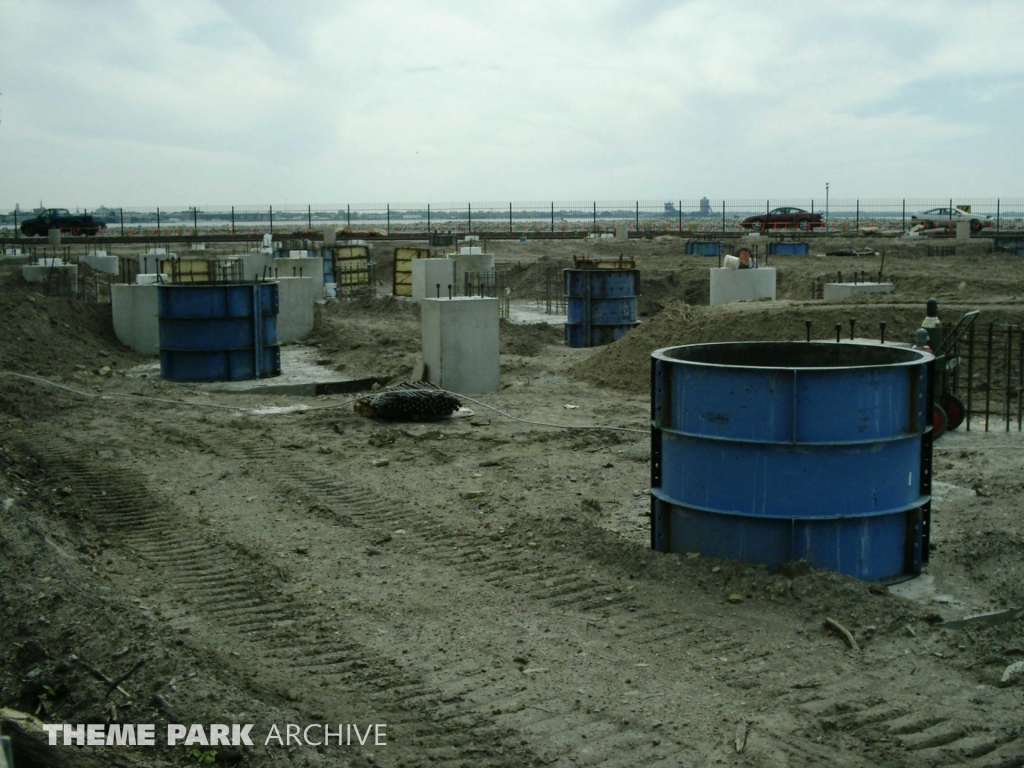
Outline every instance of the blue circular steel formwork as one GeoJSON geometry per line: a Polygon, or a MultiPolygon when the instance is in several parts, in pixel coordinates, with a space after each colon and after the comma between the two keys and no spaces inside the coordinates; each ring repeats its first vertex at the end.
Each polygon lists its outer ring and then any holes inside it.
{"type": "Polygon", "coordinates": [[[247,284],[164,285],[158,286],[158,311],[162,378],[175,381],[235,381],[280,375],[280,348],[277,343],[278,283],[272,282],[247,284]]]}
{"type": "Polygon", "coordinates": [[[568,269],[564,270],[565,293],[567,300],[567,322],[565,326],[566,345],[570,347],[589,347],[607,345],[618,339],[637,324],[637,300],[640,285],[639,270],[633,269],[568,269]]]}
{"type": "Polygon", "coordinates": [[[914,349],[861,343],[746,342],[680,346],[652,353],[652,548],[662,551],[690,552],[764,564],[773,570],[786,561],[805,560],[812,565],[870,581],[899,579],[920,573],[922,560],[927,558],[931,481],[931,354],[914,349]]]}

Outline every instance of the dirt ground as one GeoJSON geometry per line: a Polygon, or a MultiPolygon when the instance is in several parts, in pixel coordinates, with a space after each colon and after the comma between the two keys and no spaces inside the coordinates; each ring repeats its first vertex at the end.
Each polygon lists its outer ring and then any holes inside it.
{"type": "MultiPolygon", "coordinates": [[[[776,257],[780,301],[707,308],[707,267],[716,260],[684,255],[678,238],[637,241],[489,242],[488,249],[513,270],[514,301],[534,302],[544,294],[542,259],[561,262],[575,254],[634,255],[642,272],[644,323],[607,349],[566,349],[559,326],[502,324],[502,390],[476,399],[519,419],[578,427],[615,426],[621,431],[545,427],[514,420],[466,400],[474,415],[431,423],[384,423],[357,416],[345,395],[308,397],[226,393],[222,387],[163,382],[114,339],[107,308],[51,295],[21,281],[17,263],[0,262],[0,370],[46,380],[0,376],[0,705],[58,723],[166,723],[253,723],[254,747],[216,747],[215,765],[276,766],[752,766],[962,766],[1004,768],[1024,765],[1024,685],[1001,682],[1008,665],[1024,660],[1024,435],[998,422],[946,435],[936,443],[933,552],[925,575],[890,588],[800,566],[769,574],[762,566],[650,551],[647,357],[656,347],[697,341],[803,337],[805,318],[822,339],[852,316],[868,336],[885,320],[890,338],[907,338],[922,317],[925,297],[937,295],[944,318],[978,307],[986,320],[1024,323],[1024,259],[989,254],[980,241],[952,256],[928,257],[925,243],[879,238],[828,240],[828,249],[865,245],[885,254],[884,275],[896,284],[893,295],[830,305],[809,300],[813,279],[855,270],[878,274],[881,255],[776,257]],[[387,746],[264,746],[269,728],[289,724],[387,723],[387,746]],[[857,650],[823,623],[828,617],[851,631],[857,650]]],[[[419,359],[418,309],[388,296],[323,305],[310,340],[325,376],[405,378],[419,359]]],[[[47,748],[7,718],[4,729],[15,734],[18,766],[172,766],[200,764],[204,756],[179,747],[47,748]]]]}

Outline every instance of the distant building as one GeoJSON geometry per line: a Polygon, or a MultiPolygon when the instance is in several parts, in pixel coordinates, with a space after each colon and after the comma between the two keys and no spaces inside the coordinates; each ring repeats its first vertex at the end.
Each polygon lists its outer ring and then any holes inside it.
{"type": "Polygon", "coordinates": [[[700,208],[699,212],[701,216],[708,216],[712,215],[712,211],[709,199],[703,196],[700,201],[700,208]]]}

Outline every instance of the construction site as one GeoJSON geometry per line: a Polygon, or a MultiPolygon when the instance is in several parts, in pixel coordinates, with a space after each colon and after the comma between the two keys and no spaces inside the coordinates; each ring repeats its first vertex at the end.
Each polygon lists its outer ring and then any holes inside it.
{"type": "Polygon", "coordinates": [[[549,235],[510,231],[391,237],[390,207],[385,231],[329,228],[243,237],[120,233],[111,239],[6,237],[0,268],[0,713],[15,766],[155,768],[180,765],[519,768],[546,766],[1018,768],[1024,764],[1024,239],[953,222],[940,232],[858,231],[860,223],[839,230],[770,229],[698,233],[679,216],[676,232],[619,224],[588,232],[556,232],[554,203],[549,235]],[[67,742],[76,724],[155,726],[155,745],[67,742]],[[250,727],[251,743],[211,739],[214,725],[250,727]],[[191,734],[169,744],[169,725],[191,734]]]}

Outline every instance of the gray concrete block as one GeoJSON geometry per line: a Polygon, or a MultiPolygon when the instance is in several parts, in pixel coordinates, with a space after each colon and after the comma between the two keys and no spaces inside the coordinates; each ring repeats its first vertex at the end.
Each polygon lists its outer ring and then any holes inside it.
{"type": "Polygon", "coordinates": [[[776,268],[740,269],[710,268],[710,305],[713,306],[725,303],[763,299],[776,300],[776,268]]]}
{"type": "Polygon", "coordinates": [[[448,297],[448,285],[452,286],[453,293],[457,295],[458,291],[455,274],[456,263],[454,259],[415,259],[411,261],[412,277],[412,300],[418,302],[426,298],[437,298],[438,290],[436,286],[440,285],[440,297],[448,297]]]}
{"type": "Polygon", "coordinates": [[[498,299],[494,298],[468,297],[456,297],[452,299],[425,298],[421,302],[422,357],[429,381],[443,389],[462,394],[478,394],[498,391],[500,384],[498,299]]]}

